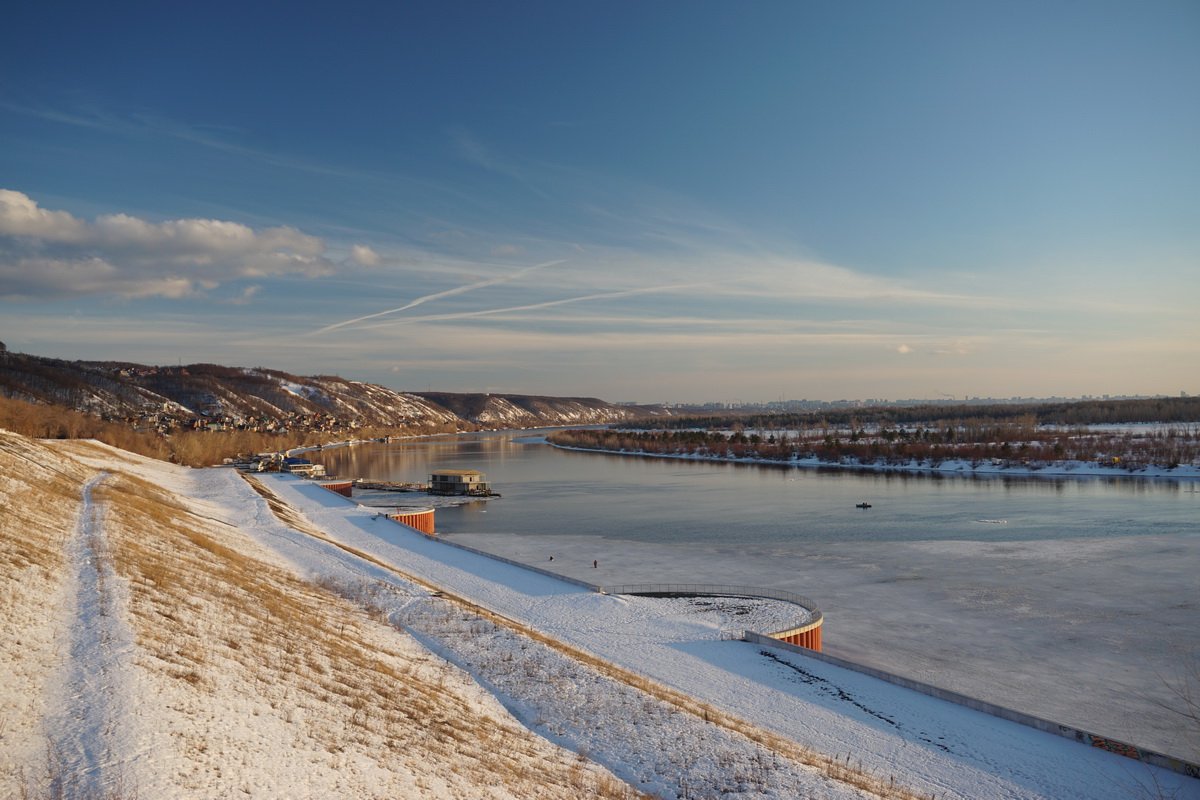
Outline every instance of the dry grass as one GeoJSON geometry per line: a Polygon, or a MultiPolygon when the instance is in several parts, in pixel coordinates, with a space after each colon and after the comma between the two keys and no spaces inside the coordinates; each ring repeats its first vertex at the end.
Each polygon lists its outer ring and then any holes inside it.
{"type": "Polygon", "coordinates": [[[69,599],[66,549],[75,531],[83,485],[94,473],[62,458],[38,442],[0,430],[0,631],[0,677],[7,690],[0,702],[0,796],[14,795],[24,787],[26,767],[45,759],[46,745],[41,729],[45,687],[59,661],[59,643],[64,636],[63,622],[64,608],[69,599]]]}
{"type": "MultiPolygon", "coordinates": [[[[637,794],[592,765],[580,766],[566,752],[550,747],[505,715],[480,713],[476,688],[460,672],[424,652],[356,607],[258,558],[255,545],[232,528],[216,529],[212,520],[196,517],[167,493],[129,475],[108,481],[96,495],[105,502],[111,548],[118,573],[129,580],[134,624],[147,670],[171,677],[182,714],[186,715],[196,694],[232,692],[257,714],[273,716],[317,763],[314,769],[335,771],[352,756],[392,773],[395,791],[415,791],[418,782],[479,796],[634,798],[637,794]]],[[[198,766],[210,763],[209,750],[236,750],[237,745],[214,730],[203,741],[185,740],[182,748],[198,766]]]]}
{"type": "MultiPolygon", "coordinates": [[[[171,770],[139,788],[148,797],[160,790],[202,796],[231,796],[254,791],[253,764],[282,752],[307,794],[348,795],[367,785],[397,796],[645,798],[583,757],[555,748],[517,723],[458,669],[431,655],[384,621],[383,604],[358,606],[341,596],[345,587],[317,587],[274,565],[270,556],[235,528],[196,514],[186,502],[133,474],[136,459],[129,459],[130,472],[113,475],[93,492],[104,505],[108,557],[128,587],[130,622],[138,639],[137,662],[153,694],[146,702],[166,710],[153,718],[171,770]]],[[[586,669],[641,693],[646,714],[687,714],[755,742],[764,752],[750,765],[719,753],[708,771],[754,784],[782,757],[815,767],[828,776],[883,797],[910,800],[916,795],[870,775],[849,760],[822,756],[738,718],[457,598],[443,599],[467,636],[482,638],[497,630],[563,656],[571,663],[555,679],[567,690],[586,669]]],[[[38,444],[15,437],[0,440],[0,484],[28,516],[4,515],[0,556],[49,581],[63,573],[63,545],[73,529],[82,485],[95,472],[61,458],[56,468],[25,464],[49,452],[38,444]],[[23,468],[30,474],[18,484],[4,482],[23,468]],[[38,529],[35,537],[18,535],[23,523],[38,529]]],[[[89,462],[100,457],[120,469],[108,449],[85,441],[54,445],[89,462]]],[[[308,535],[326,537],[259,484],[275,512],[308,535]]],[[[0,755],[14,739],[13,715],[0,708],[0,755]]],[[[24,752],[0,763],[31,764],[24,752]]],[[[400,576],[433,592],[439,590],[410,575],[400,576]]],[[[37,719],[24,708],[16,717],[37,719]]]]}

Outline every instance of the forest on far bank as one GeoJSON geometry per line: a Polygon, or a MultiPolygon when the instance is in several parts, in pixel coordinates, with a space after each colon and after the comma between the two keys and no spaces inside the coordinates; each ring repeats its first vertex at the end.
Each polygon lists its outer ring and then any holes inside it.
{"type": "MultiPolygon", "coordinates": [[[[1036,424],[1064,426],[1151,423],[1200,423],[1200,397],[1161,397],[1136,399],[1065,401],[1044,403],[975,405],[963,404],[937,404],[906,406],[875,406],[820,411],[771,413],[763,412],[692,415],[669,418],[655,418],[654,427],[673,430],[695,428],[711,430],[766,429],[802,429],[807,427],[886,426],[930,426],[940,422],[954,422],[962,420],[1014,421],[1031,417],[1036,424]]],[[[644,427],[644,422],[632,421],[610,426],[623,429],[638,429],[644,427]]]]}
{"type": "Polygon", "coordinates": [[[1200,464],[1200,398],[1169,398],[1145,400],[1107,401],[1039,405],[883,407],[819,413],[655,419],[656,430],[635,429],[627,424],[604,430],[573,430],[553,433],[548,441],[563,446],[622,452],[725,458],[754,458],[775,461],[815,458],[821,461],[892,465],[925,464],[935,467],[948,460],[962,460],[975,467],[985,464],[1038,469],[1062,462],[1092,463],[1133,472],[1150,466],[1173,469],[1181,465],[1200,464]]]}

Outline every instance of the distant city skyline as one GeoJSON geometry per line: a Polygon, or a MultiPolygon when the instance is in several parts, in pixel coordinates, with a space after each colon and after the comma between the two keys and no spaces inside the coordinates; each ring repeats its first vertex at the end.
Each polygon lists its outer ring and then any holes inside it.
{"type": "Polygon", "coordinates": [[[383,5],[312,10],[263,2],[97,6],[16,5],[0,31],[0,338],[12,350],[51,357],[164,365],[205,362],[339,376],[400,389],[580,396],[646,403],[889,398],[1148,396],[1200,392],[1200,7],[1193,2],[807,3],[697,3],[383,5]]]}

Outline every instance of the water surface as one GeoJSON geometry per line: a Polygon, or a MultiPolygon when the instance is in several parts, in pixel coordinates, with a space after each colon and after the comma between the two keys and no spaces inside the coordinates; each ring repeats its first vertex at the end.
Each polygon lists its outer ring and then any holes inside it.
{"type": "Polygon", "coordinates": [[[890,472],[697,461],[562,450],[546,444],[540,435],[510,431],[333,448],[309,454],[333,475],[424,483],[436,468],[461,468],[482,470],[501,498],[437,511],[438,532],[601,536],[611,539],[675,545],[737,542],[746,546],[791,544],[958,540],[998,542],[1196,532],[1200,515],[1200,494],[1196,481],[1170,478],[959,475],[890,472]]]}

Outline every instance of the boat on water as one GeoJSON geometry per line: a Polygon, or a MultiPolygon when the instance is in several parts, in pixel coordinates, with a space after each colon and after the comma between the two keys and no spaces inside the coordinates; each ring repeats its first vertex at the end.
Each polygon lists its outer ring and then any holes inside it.
{"type": "Polygon", "coordinates": [[[861,508],[863,509],[870,508],[873,506],[869,503],[864,503],[866,502],[862,503],[856,504],[856,508],[861,508]]]}

